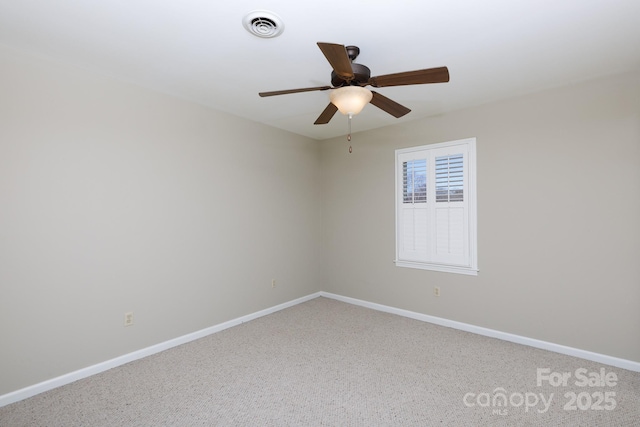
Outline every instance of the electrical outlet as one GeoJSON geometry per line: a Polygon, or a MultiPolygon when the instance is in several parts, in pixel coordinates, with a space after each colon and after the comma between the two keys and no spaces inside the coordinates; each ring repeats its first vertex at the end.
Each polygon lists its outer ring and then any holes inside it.
{"type": "Polygon", "coordinates": [[[124,314],[124,326],[132,326],[134,323],[134,313],[132,312],[128,312],[124,314]]]}
{"type": "Polygon", "coordinates": [[[435,288],[434,286],[434,295],[437,297],[441,296],[440,295],[440,287],[436,286],[435,288]]]}
{"type": "Polygon", "coordinates": [[[271,282],[272,288],[275,288],[276,286],[276,280],[274,279],[273,278],[271,282]]]}

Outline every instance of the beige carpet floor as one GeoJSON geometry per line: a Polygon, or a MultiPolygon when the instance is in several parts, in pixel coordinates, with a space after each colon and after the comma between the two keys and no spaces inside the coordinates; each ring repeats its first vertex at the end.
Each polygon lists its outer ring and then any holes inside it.
{"type": "Polygon", "coordinates": [[[16,403],[0,408],[1,426],[409,426],[640,426],[640,374],[567,356],[442,327],[321,297],[198,340],[73,383],[16,403]],[[538,385],[539,367],[554,381],[567,371],[571,374],[566,385],[553,385],[545,379],[538,385]],[[602,374],[608,377],[608,384],[599,384],[602,374]],[[585,377],[592,385],[579,386],[585,377]]]}

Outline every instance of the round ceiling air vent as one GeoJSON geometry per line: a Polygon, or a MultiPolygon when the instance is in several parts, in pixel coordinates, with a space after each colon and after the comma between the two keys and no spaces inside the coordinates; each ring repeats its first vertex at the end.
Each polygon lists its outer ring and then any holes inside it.
{"type": "Polygon", "coordinates": [[[258,10],[247,13],[243,19],[243,25],[250,33],[258,37],[265,38],[271,38],[279,36],[284,30],[284,25],[281,19],[273,12],[258,10]]]}

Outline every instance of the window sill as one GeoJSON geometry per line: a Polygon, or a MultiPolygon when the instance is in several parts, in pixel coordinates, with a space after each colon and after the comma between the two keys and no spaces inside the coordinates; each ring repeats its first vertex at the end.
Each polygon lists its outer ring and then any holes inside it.
{"type": "Polygon", "coordinates": [[[479,270],[475,268],[460,266],[445,265],[406,261],[395,260],[394,262],[397,267],[402,267],[419,269],[436,271],[443,272],[477,276],[479,270]]]}

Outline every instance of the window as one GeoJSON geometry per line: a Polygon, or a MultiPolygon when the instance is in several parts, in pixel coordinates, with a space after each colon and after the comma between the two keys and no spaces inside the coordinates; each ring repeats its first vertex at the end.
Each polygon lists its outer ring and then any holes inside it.
{"type": "Polygon", "coordinates": [[[476,193],[475,172],[475,138],[396,150],[396,266],[477,275],[476,193]]]}

